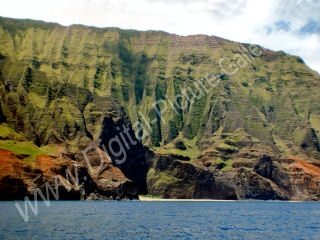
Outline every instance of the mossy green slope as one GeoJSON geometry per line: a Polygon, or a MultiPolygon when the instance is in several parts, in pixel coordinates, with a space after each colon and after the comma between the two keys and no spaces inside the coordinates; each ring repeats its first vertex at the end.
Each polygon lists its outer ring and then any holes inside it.
{"type": "MultiPolygon", "coordinates": [[[[96,28],[77,25],[66,27],[55,24],[36,21],[0,18],[0,100],[1,106],[0,119],[4,119],[13,128],[39,145],[58,142],[67,142],[76,149],[80,136],[86,138],[97,138],[99,130],[92,130],[100,124],[92,119],[88,121],[91,125],[86,125],[88,113],[102,105],[110,107],[115,99],[123,107],[131,122],[142,121],[140,112],[150,121],[157,118],[152,124],[152,134],[144,140],[144,144],[157,147],[175,148],[171,142],[181,140],[188,142],[186,152],[192,158],[195,152],[204,150],[214,144],[214,136],[233,132],[237,129],[241,129],[276,151],[295,154],[301,152],[319,159],[320,109],[320,76],[306,66],[300,58],[283,53],[264,50],[263,54],[249,62],[233,76],[221,76],[221,82],[218,87],[212,88],[198,100],[191,97],[194,101],[184,110],[177,111],[169,107],[159,118],[152,105],[155,101],[163,99],[174,102],[174,96],[180,93],[180,89],[194,88],[194,83],[200,78],[204,78],[209,73],[220,74],[219,60],[223,57],[233,58],[238,53],[240,45],[248,49],[249,45],[232,42],[219,38],[200,35],[184,37],[156,31],[143,32],[113,28],[96,28]]],[[[245,53],[246,58],[252,57],[245,53]]]]}

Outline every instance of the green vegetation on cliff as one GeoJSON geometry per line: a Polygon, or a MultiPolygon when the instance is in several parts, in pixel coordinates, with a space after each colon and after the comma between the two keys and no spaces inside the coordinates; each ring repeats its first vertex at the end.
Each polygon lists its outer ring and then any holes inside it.
{"type": "MultiPolygon", "coordinates": [[[[239,53],[240,45],[249,49],[249,45],[231,42],[217,37],[199,36],[182,37],[161,32],[150,31],[146,32],[120,30],[116,28],[95,28],[77,25],[66,27],[55,24],[27,20],[19,20],[0,18],[0,40],[2,96],[0,100],[3,112],[10,126],[28,134],[29,129],[19,129],[11,109],[7,109],[8,103],[13,102],[24,105],[21,101],[28,99],[31,110],[27,114],[36,114],[40,119],[36,131],[40,138],[47,139],[55,138],[59,142],[74,139],[78,129],[85,131],[84,123],[75,117],[82,114],[93,95],[104,97],[114,97],[123,106],[132,123],[142,121],[139,111],[151,122],[151,137],[144,139],[144,144],[151,146],[165,146],[183,133],[182,138],[193,140],[193,147],[202,148],[201,144],[219,129],[228,134],[239,128],[243,129],[251,135],[264,143],[284,152],[297,152],[301,151],[313,156],[318,156],[318,142],[320,113],[319,92],[319,75],[312,71],[297,57],[287,55],[282,52],[273,52],[265,49],[260,57],[253,57],[246,52],[243,57],[251,60],[233,76],[222,75],[221,85],[202,93],[195,87],[194,82],[210,73],[216,74],[224,72],[219,66],[219,59],[223,57],[232,58],[239,53]],[[191,100],[184,110],[170,108],[170,102],[174,104],[176,95],[181,93],[181,89],[187,92],[191,100]],[[59,133],[55,131],[46,123],[52,116],[63,131],[59,133]],[[152,104],[158,100],[166,100],[167,107],[162,104],[157,105],[157,113],[152,104]],[[193,95],[203,95],[197,100],[193,95]],[[49,110],[51,115],[41,113],[49,110]],[[166,108],[161,115],[157,114],[166,108]]],[[[183,105],[185,98],[177,98],[177,103],[183,105]]]]}

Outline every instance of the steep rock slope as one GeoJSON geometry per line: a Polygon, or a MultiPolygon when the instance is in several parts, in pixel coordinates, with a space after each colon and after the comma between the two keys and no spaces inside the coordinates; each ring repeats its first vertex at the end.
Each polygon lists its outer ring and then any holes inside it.
{"type": "Polygon", "coordinates": [[[215,199],[236,199],[291,200],[320,200],[320,175],[319,160],[310,158],[305,156],[301,158],[289,155],[285,156],[261,148],[255,144],[250,145],[233,154],[232,158],[227,154],[228,160],[215,160],[217,152],[213,151],[207,151],[196,160],[192,162],[188,159],[182,156],[170,154],[157,156],[151,169],[149,170],[147,180],[149,194],[156,196],[161,196],[167,198],[192,198],[215,199]]]}

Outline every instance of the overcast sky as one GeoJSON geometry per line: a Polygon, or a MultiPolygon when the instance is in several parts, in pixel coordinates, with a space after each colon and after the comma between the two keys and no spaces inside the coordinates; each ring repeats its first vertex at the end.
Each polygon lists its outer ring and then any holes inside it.
{"type": "Polygon", "coordinates": [[[151,30],[160,30],[181,35],[204,34],[218,36],[232,40],[242,42],[256,43],[273,50],[283,50],[288,53],[301,56],[311,68],[320,72],[320,0],[188,0],[56,0],[52,1],[40,0],[0,0],[0,15],[5,17],[26,18],[56,22],[63,25],[80,24],[104,27],[118,27],[126,29],[151,30]]]}

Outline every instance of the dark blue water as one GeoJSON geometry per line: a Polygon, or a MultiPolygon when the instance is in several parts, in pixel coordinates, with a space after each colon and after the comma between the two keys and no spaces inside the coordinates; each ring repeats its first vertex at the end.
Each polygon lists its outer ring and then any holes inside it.
{"type": "MultiPolygon", "coordinates": [[[[127,239],[283,239],[320,239],[320,203],[256,202],[247,202],[243,201],[237,202],[115,202],[93,201],[66,201],[52,202],[49,208],[43,202],[39,202],[39,214],[35,217],[29,207],[29,220],[27,224],[20,215],[13,202],[0,202],[0,239],[127,239]]],[[[19,202],[24,211],[23,202],[19,202]]]]}

